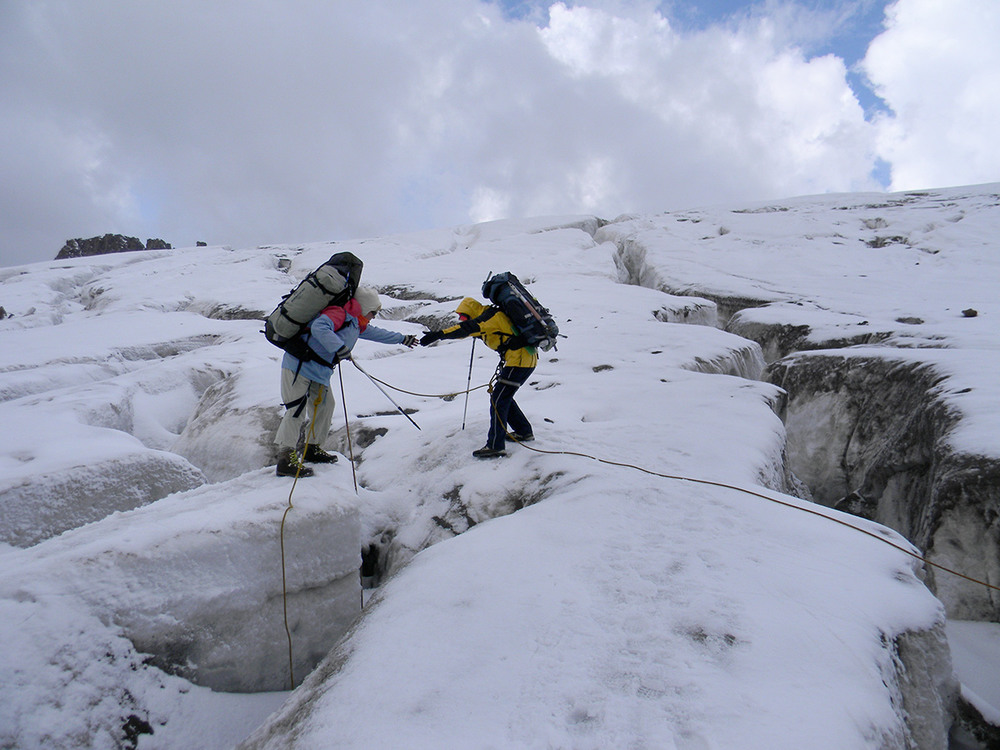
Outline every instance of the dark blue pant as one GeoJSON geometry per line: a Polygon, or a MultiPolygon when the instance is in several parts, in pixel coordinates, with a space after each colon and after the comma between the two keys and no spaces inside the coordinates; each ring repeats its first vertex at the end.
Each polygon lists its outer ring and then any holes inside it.
{"type": "Polygon", "coordinates": [[[487,446],[494,450],[503,450],[505,446],[505,433],[508,424],[513,434],[532,434],[532,427],[514,400],[515,393],[529,378],[535,368],[513,367],[502,367],[490,397],[491,420],[487,446]]]}

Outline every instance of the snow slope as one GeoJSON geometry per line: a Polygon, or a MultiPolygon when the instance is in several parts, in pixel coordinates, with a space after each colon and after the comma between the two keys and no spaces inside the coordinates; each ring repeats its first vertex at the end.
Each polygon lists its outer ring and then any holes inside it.
{"type": "MultiPolygon", "coordinates": [[[[715,303],[621,283],[618,238],[591,216],[501,222],[346,243],[244,249],[200,248],[38,264],[0,271],[0,303],[14,316],[0,322],[0,483],[1,513],[29,502],[39,516],[64,520],[28,539],[0,516],[1,548],[0,747],[231,748],[260,726],[245,747],[867,747],[944,746],[955,691],[941,605],[920,582],[920,566],[907,542],[889,529],[801,500],[784,464],[779,388],[757,380],[765,362],[759,345],[715,328],[715,303]],[[413,350],[360,343],[355,356],[413,414],[417,431],[356,368],[342,368],[359,489],[355,494],[341,402],[327,447],[345,455],[292,488],[265,468],[278,415],[278,353],[258,335],[259,319],[304,274],[341,249],[365,260],[364,280],[386,291],[382,326],[409,333],[446,324],[458,298],[476,295],[488,271],[513,270],[553,310],[566,337],[541,363],[519,398],[538,438],[499,462],[477,462],[469,454],[486,440],[486,395],[471,393],[466,430],[460,427],[471,351],[474,387],[489,381],[496,355],[462,341],[413,350]],[[135,495],[109,462],[132,467],[155,459],[174,467],[169,482],[135,495]],[[279,542],[286,543],[296,690],[288,693],[279,542]],[[367,545],[378,545],[384,582],[364,607],[355,570],[367,545]],[[354,623],[340,640],[319,624],[337,618],[354,623]],[[73,487],[105,487],[86,496],[73,487]]],[[[727,292],[768,261],[766,212],[751,242],[740,246],[744,267],[719,263],[710,279],[727,292]]],[[[968,289],[989,325],[990,248],[969,241],[968,289]]],[[[772,295],[826,272],[804,263],[769,280],[772,295]]],[[[694,237],[671,242],[682,267],[694,237]]],[[[850,299],[828,319],[835,328],[851,310],[850,299]]]]}

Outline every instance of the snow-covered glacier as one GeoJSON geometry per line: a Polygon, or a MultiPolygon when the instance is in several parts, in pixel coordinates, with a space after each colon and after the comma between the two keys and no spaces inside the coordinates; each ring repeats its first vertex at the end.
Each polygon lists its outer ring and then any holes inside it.
{"type": "MultiPolygon", "coordinates": [[[[943,748],[987,730],[995,705],[985,689],[956,681],[945,632],[954,583],[920,557],[994,580],[967,555],[943,553],[943,525],[965,546],[983,508],[969,500],[966,527],[907,504],[906,481],[885,473],[900,462],[861,434],[889,430],[885,419],[832,428],[854,410],[842,388],[791,387],[801,362],[836,373],[836,357],[895,359],[953,351],[967,357],[935,362],[930,387],[943,413],[938,445],[994,456],[987,426],[999,410],[986,381],[963,381],[976,357],[988,366],[995,304],[986,292],[993,262],[980,234],[994,222],[988,187],[922,200],[881,196],[881,224],[865,212],[871,196],[831,197],[645,217],[542,217],[338,243],[241,249],[195,248],[0,268],[0,303],[12,315],[0,322],[0,440],[1,628],[0,747],[516,747],[943,748]],[[450,323],[458,299],[474,296],[490,271],[513,270],[554,313],[564,335],[518,396],[538,438],[495,463],[474,460],[487,426],[486,387],[497,359],[481,345],[447,341],[419,350],[359,344],[354,356],[383,389],[346,363],[332,385],[338,406],[327,447],[342,458],[297,483],[274,476],[270,440],[279,417],[278,352],[259,335],[260,320],[303,275],[341,249],[365,260],[363,281],[381,289],[385,308],[374,324],[411,334],[450,323]],[[917,292],[907,264],[915,257],[943,277],[941,299],[917,292]],[[825,507],[853,493],[865,501],[861,516],[825,507]],[[906,223],[916,250],[877,239],[906,223]],[[977,308],[977,318],[933,314],[937,308],[977,308]],[[386,388],[420,427],[410,424],[384,396],[386,388]],[[955,721],[961,705],[987,722],[955,721]],[[362,549],[375,567],[361,587],[362,549]],[[889,509],[924,524],[899,525],[889,509]],[[837,468],[837,453],[858,458],[837,468]]],[[[991,592],[977,592],[978,612],[988,621],[991,592]]]]}

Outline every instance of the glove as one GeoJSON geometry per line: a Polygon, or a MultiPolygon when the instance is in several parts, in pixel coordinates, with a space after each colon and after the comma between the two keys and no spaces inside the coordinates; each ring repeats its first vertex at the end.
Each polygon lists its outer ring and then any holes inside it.
{"type": "Polygon", "coordinates": [[[345,346],[336,352],[334,356],[334,365],[338,364],[342,361],[350,358],[351,353],[349,349],[345,346]]]}
{"type": "Polygon", "coordinates": [[[401,343],[405,346],[409,348],[413,348],[418,342],[418,341],[415,335],[406,335],[401,343]]]}
{"type": "Polygon", "coordinates": [[[430,331],[422,336],[419,342],[421,346],[426,346],[437,341],[442,338],[442,333],[439,331],[430,331]]]}

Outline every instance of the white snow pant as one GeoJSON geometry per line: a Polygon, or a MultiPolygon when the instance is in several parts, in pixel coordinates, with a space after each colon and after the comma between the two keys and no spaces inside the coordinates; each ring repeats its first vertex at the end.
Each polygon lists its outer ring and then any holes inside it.
{"type": "Polygon", "coordinates": [[[308,379],[285,368],[281,368],[281,397],[286,409],[279,425],[274,441],[280,449],[297,449],[303,424],[307,417],[311,420],[311,425],[305,438],[309,443],[322,446],[329,434],[335,403],[328,386],[308,379]]]}

